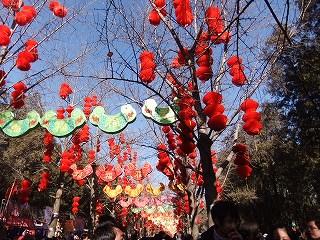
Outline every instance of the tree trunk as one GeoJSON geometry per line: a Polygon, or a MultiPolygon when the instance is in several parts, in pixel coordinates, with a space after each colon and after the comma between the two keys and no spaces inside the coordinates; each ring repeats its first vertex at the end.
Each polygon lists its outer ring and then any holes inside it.
{"type": "Polygon", "coordinates": [[[206,207],[207,211],[209,227],[213,225],[213,222],[211,217],[210,208],[217,196],[215,185],[214,185],[216,180],[215,175],[213,169],[211,157],[211,149],[212,141],[206,133],[199,133],[199,140],[197,146],[198,149],[200,153],[200,160],[202,167],[204,184],[205,192],[206,207]]]}
{"type": "Polygon", "coordinates": [[[59,213],[61,202],[61,197],[63,192],[63,188],[64,186],[65,185],[61,184],[59,189],[58,189],[56,193],[55,200],[53,208],[53,214],[52,219],[49,225],[48,238],[54,238],[55,236],[56,227],[59,215],[59,213]]]}

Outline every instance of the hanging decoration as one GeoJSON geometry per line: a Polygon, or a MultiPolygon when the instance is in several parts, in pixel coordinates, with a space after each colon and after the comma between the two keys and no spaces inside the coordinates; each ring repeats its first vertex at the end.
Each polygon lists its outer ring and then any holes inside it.
{"type": "Polygon", "coordinates": [[[242,103],[240,107],[242,111],[246,112],[245,113],[242,118],[242,120],[246,123],[243,125],[243,129],[247,134],[252,135],[259,135],[263,127],[262,125],[261,118],[261,113],[260,113],[256,111],[259,106],[258,102],[250,98],[248,98],[242,103]]]}
{"type": "Polygon", "coordinates": [[[244,68],[242,64],[242,60],[240,57],[236,56],[233,56],[228,59],[227,64],[228,65],[230,69],[229,72],[232,77],[232,82],[234,85],[239,87],[244,85],[247,81],[244,71],[244,68]]]}
{"type": "Polygon", "coordinates": [[[112,166],[114,165],[110,165],[106,164],[108,165],[102,165],[98,166],[96,170],[96,174],[99,179],[104,182],[110,182],[114,180],[119,177],[122,173],[122,168],[118,165],[112,166]]]}
{"type": "Polygon", "coordinates": [[[142,112],[145,117],[151,119],[158,124],[163,125],[170,125],[176,122],[177,120],[176,115],[174,111],[170,106],[166,107],[160,108],[154,99],[146,99],[142,108],[142,112]]]}
{"type": "Polygon", "coordinates": [[[89,119],[92,124],[99,127],[101,130],[107,133],[113,134],[118,133],[125,129],[126,128],[128,124],[132,123],[136,118],[136,112],[133,107],[129,104],[121,106],[121,112],[117,114],[113,115],[106,115],[105,112],[104,108],[100,106],[96,107],[92,112],[89,119]]]}
{"type": "MultiPolygon", "coordinates": [[[[40,118],[39,114],[35,111],[30,111],[27,115],[25,119],[19,120],[12,120],[13,114],[13,113],[10,114],[9,112],[5,113],[5,116],[0,116],[2,117],[9,118],[2,121],[8,123],[2,127],[2,131],[7,135],[11,137],[17,137],[22,136],[28,132],[30,130],[34,128],[39,124],[40,118]],[[9,122],[8,119],[12,119],[9,122]]],[[[1,119],[0,117],[0,122],[2,122],[1,119]]]]}
{"type": "Polygon", "coordinates": [[[42,127],[46,128],[51,134],[57,137],[66,137],[73,133],[74,130],[80,127],[85,123],[85,119],[86,119],[82,110],[77,108],[75,108],[71,113],[71,117],[66,118],[62,119],[58,119],[57,114],[56,112],[51,110],[46,112],[41,119],[40,123],[42,127]]]}
{"type": "Polygon", "coordinates": [[[250,157],[247,145],[239,143],[237,144],[235,144],[232,149],[236,156],[233,163],[237,165],[236,171],[239,176],[243,178],[246,178],[250,176],[252,172],[252,168],[250,166],[250,157]]]}
{"type": "Polygon", "coordinates": [[[0,46],[8,46],[10,44],[11,38],[11,29],[6,25],[0,25],[0,46]]]}
{"type": "Polygon", "coordinates": [[[109,198],[114,199],[122,193],[123,189],[121,185],[117,185],[113,190],[110,186],[106,185],[103,190],[103,191],[109,198]]]}
{"type": "Polygon", "coordinates": [[[73,172],[72,173],[72,177],[73,179],[78,181],[86,178],[92,174],[93,173],[93,169],[91,165],[92,164],[88,164],[82,169],[78,169],[76,164],[72,164],[70,167],[70,168],[73,172]]]}
{"type": "Polygon", "coordinates": [[[148,193],[154,196],[159,196],[165,189],[165,185],[163,183],[159,183],[161,184],[157,187],[153,187],[150,183],[148,183],[145,188],[148,193]]]}
{"type": "Polygon", "coordinates": [[[144,190],[144,186],[142,184],[138,184],[134,187],[130,187],[132,186],[127,185],[124,190],[125,194],[127,194],[129,197],[134,198],[138,197],[142,192],[144,190]]]}
{"type": "Polygon", "coordinates": [[[146,178],[146,176],[150,174],[152,171],[152,167],[149,163],[145,163],[143,167],[141,169],[137,169],[135,164],[131,163],[127,164],[124,169],[127,176],[131,176],[134,180],[139,181],[140,181],[146,178]]]}

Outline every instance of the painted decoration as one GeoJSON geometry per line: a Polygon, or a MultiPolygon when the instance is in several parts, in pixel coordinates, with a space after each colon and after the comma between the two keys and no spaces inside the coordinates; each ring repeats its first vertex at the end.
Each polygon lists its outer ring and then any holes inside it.
{"type": "Polygon", "coordinates": [[[11,137],[17,137],[21,136],[25,134],[30,130],[36,127],[39,123],[40,119],[40,115],[35,111],[32,111],[28,113],[26,118],[21,120],[13,120],[13,113],[10,114],[10,112],[6,112],[3,114],[1,114],[0,120],[2,120],[1,123],[2,131],[7,135],[11,137]]]}
{"type": "Polygon", "coordinates": [[[101,165],[97,167],[96,172],[97,177],[101,180],[105,182],[110,182],[114,180],[122,174],[122,169],[120,165],[114,165],[116,166],[110,165],[101,165]]]}
{"type": "Polygon", "coordinates": [[[136,118],[136,112],[133,107],[129,104],[121,106],[121,112],[117,114],[113,115],[109,115],[105,114],[105,110],[103,107],[99,106],[94,109],[90,115],[89,119],[92,124],[99,127],[102,131],[106,132],[111,134],[118,133],[125,129],[129,123],[132,123],[136,118]]]}
{"type": "Polygon", "coordinates": [[[129,163],[129,164],[125,166],[125,174],[132,177],[134,180],[139,181],[140,181],[147,177],[146,176],[152,172],[152,167],[149,163],[145,163],[143,167],[141,169],[137,169],[135,164],[131,163],[129,163]]]}
{"type": "Polygon", "coordinates": [[[113,199],[115,198],[122,193],[123,189],[121,185],[117,185],[113,190],[110,186],[106,185],[103,190],[103,191],[108,197],[113,199]]]}
{"type": "Polygon", "coordinates": [[[76,164],[72,164],[69,168],[73,170],[72,175],[72,176],[74,180],[78,180],[78,181],[83,179],[89,176],[93,173],[93,169],[91,165],[90,164],[86,165],[83,169],[78,169],[76,164]]]}
{"type": "Polygon", "coordinates": [[[142,192],[144,189],[143,185],[141,184],[137,184],[135,188],[133,188],[130,186],[129,185],[125,187],[124,191],[129,197],[134,198],[138,197],[142,192]]]}
{"type": "Polygon", "coordinates": [[[138,197],[134,199],[133,202],[135,206],[139,208],[144,207],[149,203],[149,198],[147,197],[138,197]]]}
{"type": "Polygon", "coordinates": [[[129,207],[132,203],[132,199],[130,198],[128,198],[126,202],[124,199],[120,199],[119,202],[120,206],[124,208],[125,208],[129,207]]]}
{"type": "Polygon", "coordinates": [[[146,191],[150,194],[154,196],[159,196],[165,188],[165,185],[162,183],[161,182],[159,187],[153,187],[149,182],[146,186],[146,191]]]}
{"type": "Polygon", "coordinates": [[[10,111],[6,111],[4,112],[0,112],[0,128],[3,128],[10,122],[14,119],[14,114],[10,111]]]}
{"type": "Polygon", "coordinates": [[[170,181],[168,185],[170,190],[179,194],[180,193],[184,193],[186,190],[186,186],[184,184],[180,183],[175,183],[174,181],[170,181]]]}
{"type": "Polygon", "coordinates": [[[52,111],[52,110],[46,112],[41,119],[40,123],[42,127],[46,128],[50,133],[56,137],[65,137],[71,134],[75,130],[80,127],[86,122],[86,118],[82,110],[77,108],[76,108],[71,112],[71,117],[63,119],[57,119],[56,111],[52,111]]]}
{"type": "Polygon", "coordinates": [[[175,113],[171,107],[166,107],[160,108],[154,99],[146,99],[142,108],[142,112],[145,117],[151,119],[158,124],[163,125],[170,125],[177,121],[177,118],[175,113]]]}

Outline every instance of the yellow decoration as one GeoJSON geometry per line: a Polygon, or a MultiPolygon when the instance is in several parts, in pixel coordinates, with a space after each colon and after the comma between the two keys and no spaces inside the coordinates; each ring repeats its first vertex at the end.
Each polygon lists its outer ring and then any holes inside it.
{"type": "Polygon", "coordinates": [[[123,192],[123,189],[121,185],[117,185],[115,189],[111,189],[110,186],[106,185],[103,190],[106,195],[110,198],[115,198],[123,192]]]}
{"type": "Polygon", "coordinates": [[[134,188],[131,188],[131,186],[126,186],[124,191],[129,197],[134,198],[139,196],[142,192],[144,188],[142,184],[136,184],[138,185],[134,188]]]}
{"type": "Polygon", "coordinates": [[[162,183],[161,182],[159,187],[153,187],[149,182],[146,186],[146,191],[152,195],[157,196],[159,196],[165,188],[165,185],[162,183]]]}

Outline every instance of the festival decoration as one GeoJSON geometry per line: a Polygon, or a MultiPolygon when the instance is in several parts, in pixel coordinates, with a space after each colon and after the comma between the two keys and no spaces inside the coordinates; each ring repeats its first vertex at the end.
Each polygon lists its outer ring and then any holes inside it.
{"type": "Polygon", "coordinates": [[[142,112],[145,117],[151,119],[158,124],[163,125],[170,125],[176,122],[177,120],[176,115],[174,111],[170,106],[166,107],[160,108],[154,99],[146,99],[142,108],[142,112]]]}
{"type": "Polygon", "coordinates": [[[16,13],[15,18],[15,22],[20,26],[24,26],[32,22],[37,15],[37,12],[35,8],[36,7],[24,5],[19,12],[16,13]]]}
{"type": "Polygon", "coordinates": [[[77,196],[73,198],[72,208],[72,212],[75,216],[79,211],[79,207],[80,203],[79,205],[80,198],[81,197],[77,196]]]}
{"type": "Polygon", "coordinates": [[[21,0],[1,0],[2,3],[5,8],[12,9],[14,11],[18,11],[22,5],[23,3],[23,1],[21,0]]]}
{"type": "Polygon", "coordinates": [[[197,58],[196,62],[199,67],[196,71],[196,75],[198,79],[204,82],[209,80],[212,76],[213,74],[211,66],[213,64],[212,51],[212,50],[209,45],[209,41],[210,37],[207,32],[203,32],[200,36],[196,46],[195,53],[195,55],[197,58]]]}
{"type": "Polygon", "coordinates": [[[133,202],[132,198],[128,198],[126,202],[124,199],[120,199],[119,202],[120,206],[124,208],[126,208],[130,206],[133,202]]]}
{"type": "Polygon", "coordinates": [[[57,118],[57,114],[56,112],[51,110],[46,112],[41,119],[40,123],[42,127],[46,128],[51,134],[57,137],[65,137],[70,135],[76,129],[82,126],[85,122],[85,118],[84,114],[80,109],[76,108],[71,112],[71,117],[70,117],[63,119],[59,119],[57,118]]]}
{"type": "Polygon", "coordinates": [[[161,184],[157,187],[153,187],[150,183],[148,183],[145,188],[148,193],[154,196],[159,196],[165,189],[165,185],[163,183],[159,183],[161,184]]]}
{"type": "Polygon", "coordinates": [[[243,129],[247,134],[252,135],[259,135],[263,127],[261,121],[261,114],[257,112],[256,111],[259,105],[256,101],[250,98],[248,98],[240,105],[241,110],[245,112],[242,119],[245,123],[243,126],[243,129]]]}
{"type": "Polygon", "coordinates": [[[49,183],[50,173],[48,171],[44,171],[41,175],[40,183],[39,183],[38,187],[38,191],[41,192],[47,189],[49,183]]]}
{"type": "Polygon", "coordinates": [[[15,109],[19,109],[23,107],[25,103],[24,102],[25,97],[25,93],[27,90],[27,86],[21,80],[13,85],[14,90],[11,94],[11,104],[15,109]]]}
{"type": "Polygon", "coordinates": [[[67,13],[68,13],[68,9],[57,1],[53,0],[54,1],[50,1],[49,6],[50,11],[52,11],[55,16],[62,18],[66,17],[67,13]]]}
{"type": "Polygon", "coordinates": [[[137,197],[141,194],[144,189],[143,185],[141,184],[137,184],[136,187],[132,188],[131,186],[126,186],[124,190],[125,194],[126,194],[130,197],[133,198],[137,197]]]}
{"type": "Polygon", "coordinates": [[[45,131],[44,138],[43,137],[43,142],[45,147],[45,151],[43,157],[43,162],[46,163],[50,163],[52,160],[52,155],[54,147],[53,140],[53,135],[51,134],[47,131],[45,131]]]}
{"type": "Polygon", "coordinates": [[[176,18],[177,23],[182,26],[184,27],[190,25],[193,21],[194,18],[193,15],[190,0],[181,0],[177,1],[174,1],[174,6],[176,18]]]}
{"type": "Polygon", "coordinates": [[[138,198],[134,198],[133,201],[134,205],[139,208],[145,207],[149,202],[149,198],[147,197],[136,197],[138,198]]]}
{"type": "Polygon", "coordinates": [[[146,176],[152,172],[152,167],[149,163],[145,163],[143,167],[141,169],[137,169],[135,164],[131,163],[129,163],[129,164],[125,166],[125,174],[131,176],[134,180],[139,181],[140,181],[147,177],[146,176]]]}
{"type": "Polygon", "coordinates": [[[154,4],[156,8],[151,10],[149,14],[149,20],[150,24],[155,25],[153,26],[157,26],[159,25],[161,20],[160,16],[158,12],[159,11],[164,16],[168,15],[165,8],[166,2],[165,0],[155,0],[154,3],[154,4]],[[157,11],[156,9],[158,9],[158,11],[157,11]]]}
{"type": "Polygon", "coordinates": [[[122,174],[122,168],[118,165],[112,166],[114,165],[101,165],[97,167],[96,172],[97,177],[102,181],[106,182],[110,182],[114,180],[122,174]]]}
{"type": "Polygon", "coordinates": [[[34,128],[39,124],[40,118],[39,114],[35,111],[30,111],[27,115],[25,119],[19,120],[12,120],[13,114],[9,114],[7,111],[5,118],[6,116],[8,118],[3,122],[7,122],[5,126],[3,128],[2,126],[2,131],[7,135],[11,137],[17,137],[22,136],[28,132],[30,130],[34,128]],[[9,121],[7,120],[12,119],[9,121]]]}
{"type": "Polygon", "coordinates": [[[239,143],[237,144],[235,144],[232,149],[236,156],[233,163],[237,165],[236,171],[240,177],[245,178],[249,177],[250,176],[252,172],[252,168],[250,166],[250,157],[247,145],[239,143]]]}
{"type": "Polygon", "coordinates": [[[128,105],[123,105],[121,108],[121,113],[120,113],[113,115],[106,115],[105,112],[104,108],[100,106],[96,107],[92,112],[89,119],[92,124],[99,127],[103,132],[114,134],[120,132],[127,127],[128,124],[133,122],[136,118],[136,112],[130,104],[126,104],[128,105]]]}
{"type": "Polygon", "coordinates": [[[31,181],[25,178],[21,182],[21,187],[19,191],[19,199],[23,204],[29,202],[31,190],[31,181]]]}
{"type": "Polygon", "coordinates": [[[155,78],[156,77],[155,72],[156,66],[154,53],[147,51],[143,51],[140,55],[139,57],[140,61],[140,69],[139,76],[142,81],[143,82],[147,84],[151,83],[155,78]]]}
{"type": "Polygon", "coordinates": [[[76,164],[72,164],[69,168],[73,170],[72,174],[72,178],[75,180],[81,180],[89,176],[93,173],[93,169],[91,165],[92,164],[88,164],[82,169],[78,169],[76,164]]]}
{"type": "Polygon", "coordinates": [[[205,13],[205,19],[207,24],[210,37],[211,37],[211,41],[215,44],[227,43],[231,40],[231,35],[229,31],[225,30],[225,27],[223,19],[221,14],[221,10],[217,7],[215,6],[212,6],[208,7],[205,13]]]}
{"type": "Polygon", "coordinates": [[[65,83],[62,83],[60,86],[59,95],[62,99],[66,99],[69,95],[73,93],[73,91],[69,84],[65,83]]]}
{"type": "Polygon", "coordinates": [[[224,112],[224,108],[222,104],[222,96],[220,93],[214,92],[209,92],[204,95],[203,100],[203,101],[206,106],[204,110],[204,114],[209,117],[208,124],[208,125],[212,130],[216,131],[220,131],[226,128],[227,122],[228,121],[227,116],[223,114],[224,112]]]}
{"type": "Polygon", "coordinates": [[[6,25],[0,25],[0,46],[8,46],[10,44],[11,38],[11,29],[6,25]]]}
{"type": "Polygon", "coordinates": [[[117,185],[113,190],[110,186],[106,185],[103,190],[103,191],[109,198],[113,199],[115,198],[122,193],[123,189],[121,185],[117,185]]]}
{"type": "Polygon", "coordinates": [[[244,68],[242,64],[242,60],[240,57],[236,56],[231,56],[227,62],[227,66],[228,65],[230,69],[229,72],[232,77],[232,82],[234,85],[239,87],[245,84],[247,80],[244,72],[244,68]]]}

